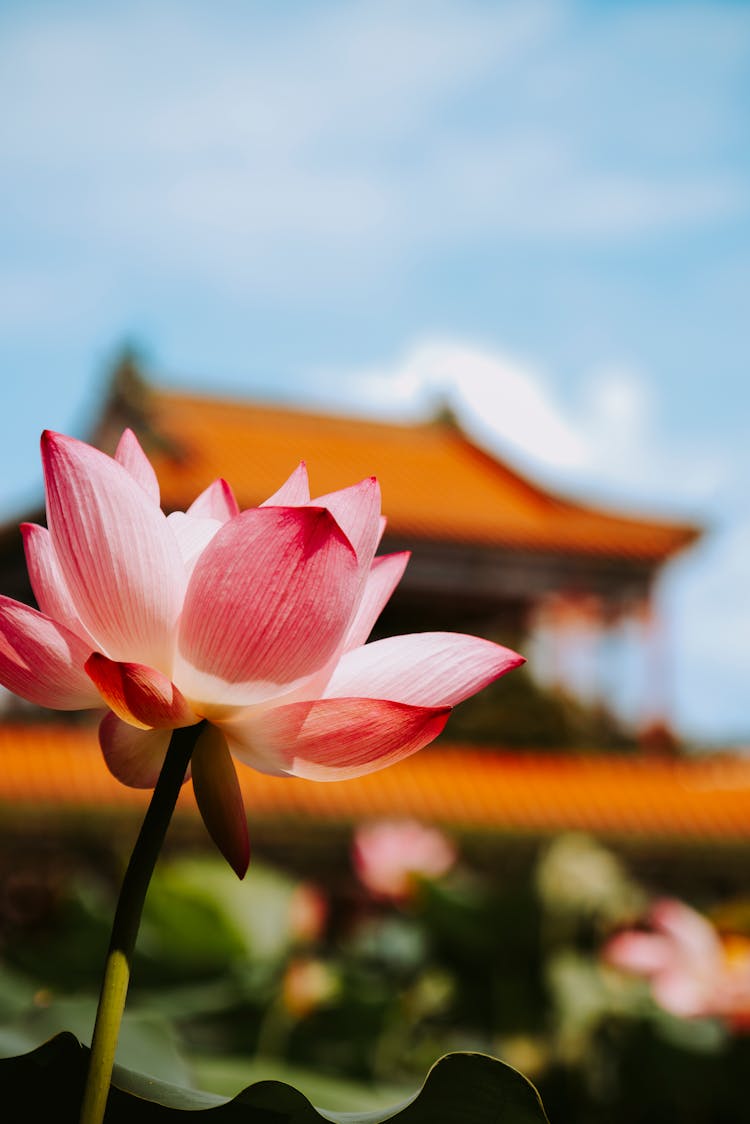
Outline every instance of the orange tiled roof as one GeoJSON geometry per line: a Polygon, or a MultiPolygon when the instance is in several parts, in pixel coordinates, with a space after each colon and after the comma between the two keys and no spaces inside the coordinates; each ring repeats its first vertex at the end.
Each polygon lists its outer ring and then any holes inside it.
{"type": "MultiPolygon", "coordinates": [[[[324,821],[344,824],[366,817],[413,816],[459,829],[540,834],[572,829],[619,836],[750,843],[750,758],[722,757],[693,760],[659,760],[630,757],[583,757],[513,754],[448,747],[424,751],[389,769],[354,780],[328,784],[266,776],[240,766],[238,771],[250,820],[324,821]]],[[[103,763],[93,729],[43,725],[37,726],[0,726],[0,818],[3,808],[107,809],[144,807],[149,794],[122,786],[111,777],[103,763]]],[[[197,815],[190,785],[184,787],[179,806],[185,815],[197,815]]]]}
{"type": "Polygon", "coordinates": [[[642,518],[631,518],[569,501],[543,490],[475,446],[455,425],[448,423],[395,424],[327,415],[151,388],[148,398],[148,414],[153,430],[181,451],[179,459],[148,447],[162,487],[163,503],[170,509],[183,509],[210,481],[222,475],[232,483],[242,507],[255,506],[274,492],[302,458],[308,463],[314,494],[322,494],[373,474],[380,478],[390,530],[396,536],[501,546],[513,549],[594,554],[659,563],[695,539],[700,532],[694,526],[642,518]]]}

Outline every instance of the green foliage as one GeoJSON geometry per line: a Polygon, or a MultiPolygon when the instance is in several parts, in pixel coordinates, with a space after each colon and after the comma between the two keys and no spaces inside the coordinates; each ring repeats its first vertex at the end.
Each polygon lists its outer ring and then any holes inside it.
{"type": "MultiPolygon", "coordinates": [[[[367,1124],[395,1121],[410,1124],[545,1124],[547,1120],[536,1090],[519,1073],[493,1058],[475,1054],[455,1054],[440,1060],[431,1070],[421,1090],[403,1104],[380,1110],[339,1114],[326,1109],[322,1115],[299,1090],[277,1081],[263,1081],[245,1089],[230,1100],[156,1081],[117,1067],[113,1080],[106,1117],[107,1124],[168,1122],[202,1110],[202,1118],[251,1124],[367,1124]]],[[[86,1064],[86,1052],[71,1034],[62,1034],[28,1055],[0,1061],[0,1100],[6,1107],[6,1124],[51,1118],[61,1124],[77,1120],[86,1064]]]]}
{"type": "MultiPolygon", "coordinates": [[[[641,916],[647,897],[613,853],[583,834],[554,839],[532,860],[491,869],[499,850],[482,856],[473,845],[476,867],[464,862],[439,882],[422,881],[411,900],[396,905],[373,900],[340,872],[325,880],[336,888],[324,928],[300,933],[291,922],[295,879],[254,862],[244,884],[217,858],[187,858],[163,862],[152,885],[117,1062],[183,1087],[191,1083],[225,1097],[260,1079],[295,1085],[312,1103],[340,1113],[369,1109],[371,1122],[414,1089],[437,1057],[457,1050],[496,1055],[534,1079],[552,1120],[589,1124],[664,1124],[711,1124],[742,1119],[742,1095],[750,1061],[750,1036],[732,1035],[717,1020],[678,1020],[659,1011],[644,984],[602,967],[598,952],[612,930],[641,916]],[[295,994],[295,972],[310,967],[313,992],[295,994]]],[[[102,928],[113,906],[101,889],[82,879],[60,891],[58,913],[30,936],[6,936],[0,982],[0,1055],[23,1054],[63,1027],[88,1041],[106,940],[102,928]]],[[[747,903],[737,900],[713,911],[738,928],[747,916],[747,903]]],[[[292,1120],[317,1124],[320,1116],[292,1092],[292,1120]]],[[[480,1122],[505,1120],[489,1112],[480,1122]]],[[[207,1094],[206,1107],[221,1103],[207,1094]]]]}
{"type": "Polygon", "coordinates": [[[16,940],[7,939],[4,953],[7,961],[18,970],[37,981],[42,988],[72,992],[80,988],[97,987],[108,942],[114,901],[99,883],[84,877],[60,895],[56,910],[46,920],[45,925],[36,927],[31,933],[21,932],[16,940]]]}
{"type": "Polygon", "coordinates": [[[490,685],[455,709],[443,739],[450,742],[518,748],[560,750],[622,750],[634,747],[633,737],[623,730],[612,715],[600,708],[588,706],[568,696],[540,687],[524,667],[490,685]]]}

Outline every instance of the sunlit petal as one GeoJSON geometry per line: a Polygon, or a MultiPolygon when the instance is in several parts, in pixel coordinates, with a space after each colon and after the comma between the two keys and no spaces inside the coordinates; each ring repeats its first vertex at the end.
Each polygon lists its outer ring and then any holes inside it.
{"type": "Polygon", "coordinates": [[[247,510],[223,526],[198,560],[187,592],[179,637],[179,654],[173,679],[198,711],[212,717],[202,704],[247,704],[279,693],[324,665],[342,641],[352,615],[358,584],[357,564],[353,549],[329,512],[322,508],[268,508],[247,510]]]}
{"type": "Polygon", "coordinates": [[[349,697],[357,695],[374,698],[381,698],[421,706],[452,706],[524,662],[523,658],[511,650],[482,639],[461,634],[443,633],[420,633],[383,639],[345,653],[334,671],[325,691],[326,697],[349,697]]]}
{"type": "Polygon", "coordinates": [[[410,556],[409,551],[397,554],[380,556],[374,559],[365,583],[361,599],[344,644],[345,651],[360,646],[365,643],[374,625],[402,577],[410,556]]]}
{"type": "Polygon", "coordinates": [[[191,574],[199,557],[223,524],[216,518],[196,516],[181,512],[173,512],[167,518],[168,525],[174,534],[180,551],[187,576],[191,574]]]}
{"type": "Polygon", "coordinates": [[[239,506],[232,490],[226,480],[219,478],[206,488],[188,508],[186,514],[194,517],[207,518],[217,521],[222,524],[235,517],[239,512],[239,506]]]}
{"type": "Polygon", "coordinates": [[[260,506],[301,506],[309,503],[310,499],[308,476],[305,463],[301,462],[291,475],[279,489],[260,506]]]}
{"type": "Polygon", "coordinates": [[[80,621],[61,572],[48,530],[38,525],[26,523],[21,525],[24,549],[29,577],[36,601],[42,613],[76,633],[92,650],[97,646],[80,621]]]}
{"type": "Polygon", "coordinates": [[[283,773],[320,781],[345,779],[376,771],[407,757],[431,742],[443,730],[450,711],[447,707],[418,707],[375,699],[349,698],[345,699],[328,699],[269,707],[243,724],[223,725],[231,751],[246,763],[263,772],[283,773]]]}
{"type": "Polygon", "coordinates": [[[126,469],[111,458],[80,441],[47,432],[42,443],[49,529],[61,572],[82,623],[113,659],[137,659],[168,672],[171,666],[175,625],[179,615],[186,579],[177,543],[162,512],[126,469]]]}
{"type": "Polygon", "coordinates": [[[0,596],[0,682],[10,690],[36,705],[64,710],[84,709],[101,706],[101,698],[82,667],[92,650],[77,635],[38,611],[4,596],[0,596]]]}
{"type": "Polygon", "coordinates": [[[122,434],[113,458],[124,467],[158,506],[160,502],[160,488],[156,474],[133,431],[127,427],[122,434]]]}
{"type": "Polygon", "coordinates": [[[355,485],[317,498],[313,501],[314,505],[324,507],[330,511],[356,551],[363,578],[369,571],[380,536],[381,498],[379,485],[375,477],[369,477],[355,485]]]}

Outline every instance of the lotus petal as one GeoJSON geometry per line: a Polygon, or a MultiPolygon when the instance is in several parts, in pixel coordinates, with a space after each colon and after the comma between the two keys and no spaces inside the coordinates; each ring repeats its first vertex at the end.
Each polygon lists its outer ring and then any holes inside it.
{"type": "Polygon", "coordinates": [[[301,462],[283,485],[260,506],[266,507],[271,506],[302,506],[308,504],[310,500],[310,495],[307,470],[305,462],[301,462]]]}
{"type": "Polygon", "coordinates": [[[190,576],[198,559],[223,524],[216,518],[196,516],[177,511],[172,513],[167,517],[167,521],[175,536],[187,575],[190,576]]]}
{"type": "Polygon", "coordinates": [[[124,467],[156,504],[160,505],[160,489],[156,473],[133,431],[127,427],[123,432],[115,452],[114,459],[124,467]]]}
{"type": "Polygon", "coordinates": [[[292,688],[294,684],[323,666],[341,643],[353,611],[358,585],[357,563],[352,547],[326,508],[271,508],[249,509],[223,526],[198,560],[187,592],[179,636],[179,652],[174,679],[196,710],[211,719],[211,706],[248,705],[292,688]]]}
{"type": "Polygon", "coordinates": [[[366,774],[383,768],[412,754],[431,742],[444,728],[451,709],[446,707],[421,707],[375,699],[347,698],[302,702],[265,708],[244,723],[222,724],[232,753],[259,771],[292,775],[320,781],[339,780],[366,774]]]}
{"type": "Polygon", "coordinates": [[[345,653],[336,667],[325,691],[325,697],[353,697],[383,698],[399,702],[428,707],[453,706],[504,674],[523,663],[523,658],[511,650],[482,639],[467,635],[436,632],[414,634],[383,639],[345,653]]]}
{"type": "Polygon", "coordinates": [[[369,571],[380,536],[380,523],[381,497],[379,484],[375,477],[369,477],[355,485],[317,498],[312,502],[316,506],[325,507],[330,511],[356,551],[361,571],[365,576],[369,571]]]}
{"type": "Polygon", "coordinates": [[[99,451],[77,440],[46,432],[42,444],[50,535],[65,583],[84,626],[112,659],[138,659],[169,674],[173,652],[174,632],[187,580],[176,541],[162,512],[125,468],[99,451]]]}
{"type": "Polygon", "coordinates": [[[101,706],[101,698],[82,668],[91,651],[90,647],[69,629],[34,609],[4,596],[0,596],[0,680],[5,687],[34,704],[61,710],[84,709],[101,706]]]}
{"type": "Polygon", "coordinates": [[[92,650],[97,646],[80,621],[71,597],[61,573],[48,530],[35,524],[23,523],[21,529],[28,572],[34,596],[42,613],[79,635],[92,650]]]}
{"type": "MultiPolygon", "coordinates": [[[[99,726],[99,740],[106,765],[115,778],[128,786],[136,788],[153,788],[159,777],[171,739],[171,731],[166,729],[142,730],[122,721],[113,712],[108,712],[99,726]]],[[[191,774],[188,768],[185,779],[191,774]]]]}
{"type": "Polygon", "coordinates": [[[224,479],[219,478],[206,488],[188,508],[186,514],[194,517],[209,518],[217,521],[222,524],[239,514],[239,506],[230,485],[224,479]]]}
{"type": "Polygon", "coordinates": [[[396,554],[386,555],[374,559],[365,583],[362,597],[346,638],[344,647],[347,651],[365,643],[373,627],[402,577],[410,556],[410,551],[396,554]]]}
{"type": "Polygon", "coordinates": [[[85,665],[85,669],[106,703],[122,720],[141,728],[162,728],[169,729],[196,724],[200,720],[188,706],[181,693],[169,679],[156,669],[140,664],[112,661],[97,652],[90,656],[85,665]]]}

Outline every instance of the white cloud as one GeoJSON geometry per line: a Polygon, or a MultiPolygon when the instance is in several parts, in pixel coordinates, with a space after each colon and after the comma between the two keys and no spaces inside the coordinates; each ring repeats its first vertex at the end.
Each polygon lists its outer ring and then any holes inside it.
{"type": "Polygon", "coordinates": [[[553,488],[566,488],[587,496],[639,505],[694,510],[715,497],[725,478],[726,462],[713,450],[682,449],[675,438],[665,439],[656,384],[634,366],[624,363],[605,364],[581,377],[572,392],[564,393],[560,382],[532,361],[458,340],[434,337],[415,344],[390,364],[350,371],[315,370],[309,381],[320,396],[340,404],[390,415],[426,416],[447,404],[475,438],[553,488]]]}
{"type": "Polygon", "coordinates": [[[368,369],[346,375],[347,394],[357,403],[391,412],[399,410],[415,414],[434,411],[444,405],[451,407],[474,433],[537,463],[557,468],[583,465],[586,458],[585,446],[565,412],[554,400],[554,394],[544,375],[527,363],[457,341],[431,340],[415,346],[390,368],[368,369]]]}

